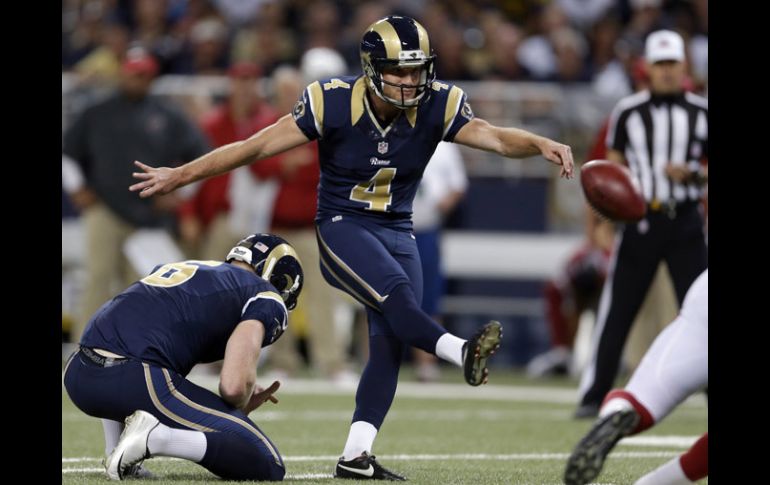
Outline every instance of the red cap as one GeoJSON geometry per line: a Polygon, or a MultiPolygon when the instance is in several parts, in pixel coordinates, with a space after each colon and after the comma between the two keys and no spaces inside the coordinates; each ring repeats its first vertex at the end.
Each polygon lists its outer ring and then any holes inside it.
{"type": "Polygon", "coordinates": [[[142,73],[146,73],[153,76],[157,74],[159,67],[157,61],[151,55],[140,49],[132,49],[126,54],[126,58],[122,65],[123,72],[127,74],[142,73]]]}
{"type": "Polygon", "coordinates": [[[259,78],[262,74],[262,70],[256,63],[244,61],[235,63],[228,69],[228,75],[235,78],[246,77],[250,77],[259,78]]]}
{"type": "Polygon", "coordinates": [[[648,81],[648,75],[646,63],[644,58],[640,57],[634,60],[632,66],[632,78],[635,83],[644,82],[648,81]]]}

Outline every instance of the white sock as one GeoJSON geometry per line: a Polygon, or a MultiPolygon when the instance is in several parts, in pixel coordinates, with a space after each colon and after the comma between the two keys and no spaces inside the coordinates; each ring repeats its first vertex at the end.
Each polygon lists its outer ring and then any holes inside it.
{"type": "Polygon", "coordinates": [[[685,476],[680,464],[680,457],[676,457],[653,471],[640,478],[634,485],[686,485],[694,483],[685,476]]]}
{"type": "Polygon", "coordinates": [[[190,460],[196,462],[200,462],[206,453],[207,445],[207,441],[204,433],[199,431],[177,429],[168,427],[161,423],[150,432],[148,439],[148,450],[152,456],[166,456],[180,458],[190,460]]]}
{"type": "Polygon", "coordinates": [[[349,461],[359,456],[365,451],[370,454],[372,449],[373,443],[378,431],[372,424],[362,421],[356,421],[351,424],[349,434],[343,453],[343,457],[345,461],[349,461]]]}
{"type": "Polygon", "coordinates": [[[106,456],[110,455],[119,441],[120,436],[125,426],[124,423],[107,419],[101,419],[104,431],[105,445],[105,454],[106,456]]]}
{"type": "Polygon", "coordinates": [[[460,367],[463,365],[463,354],[462,356],[463,345],[467,341],[447,332],[439,338],[436,344],[435,354],[439,357],[460,367]]]}
{"type": "Polygon", "coordinates": [[[623,410],[634,409],[633,405],[627,400],[619,397],[610,399],[606,404],[601,407],[599,414],[599,418],[603,418],[612,413],[623,410]]]}

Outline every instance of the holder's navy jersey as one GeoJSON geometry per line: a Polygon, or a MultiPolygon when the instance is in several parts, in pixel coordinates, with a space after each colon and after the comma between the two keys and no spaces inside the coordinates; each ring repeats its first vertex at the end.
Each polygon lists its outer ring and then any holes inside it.
{"type": "Polygon", "coordinates": [[[366,95],[366,77],[361,76],[326,79],[312,83],[304,90],[293,111],[293,116],[298,126],[309,139],[319,139],[320,175],[317,221],[343,214],[361,216],[388,227],[411,230],[412,202],[427,164],[439,141],[452,141],[459,129],[474,117],[464,92],[456,86],[438,81],[433,82],[430,98],[417,107],[403,110],[388,126],[383,127],[374,114],[366,95]]]}
{"type": "Polygon", "coordinates": [[[186,375],[195,364],[212,362],[223,358],[227,341],[235,328],[242,320],[257,319],[265,325],[264,347],[274,342],[286,329],[288,316],[283,300],[273,285],[247,270],[224,262],[190,260],[158,266],[150,275],[135,283],[100,308],[89,323],[80,342],[83,346],[102,349],[164,367],[186,375]]]}

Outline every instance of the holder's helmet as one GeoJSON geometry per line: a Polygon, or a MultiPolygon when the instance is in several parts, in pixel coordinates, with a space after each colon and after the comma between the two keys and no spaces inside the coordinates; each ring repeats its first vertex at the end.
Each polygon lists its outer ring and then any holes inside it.
{"type": "Polygon", "coordinates": [[[240,241],[236,246],[231,249],[226,258],[226,263],[235,260],[244,262],[252,266],[258,276],[271,283],[280,293],[288,311],[294,310],[303,285],[304,276],[301,263],[295,250],[287,241],[278,236],[270,234],[253,234],[240,241]]]}
{"type": "Polygon", "coordinates": [[[362,67],[369,86],[378,97],[402,109],[416,106],[428,99],[430,95],[431,85],[435,78],[434,62],[436,57],[431,48],[427,32],[424,27],[412,18],[400,16],[388,16],[374,23],[368,27],[361,40],[360,53],[362,67]],[[396,67],[420,67],[419,81],[417,85],[394,84],[383,80],[383,68],[396,67]],[[383,89],[385,84],[400,88],[401,92],[400,100],[385,96],[383,89]],[[406,88],[416,88],[416,95],[413,99],[405,100],[403,90],[406,88]]]}

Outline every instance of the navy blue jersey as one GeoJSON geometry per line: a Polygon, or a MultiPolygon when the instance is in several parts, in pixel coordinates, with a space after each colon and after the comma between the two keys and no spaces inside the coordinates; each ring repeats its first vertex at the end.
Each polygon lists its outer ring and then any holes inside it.
{"type": "Polygon", "coordinates": [[[215,361],[223,358],[227,341],[235,328],[241,321],[252,319],[261,321],[265,327],[263,346],[273,343],[286,329],[288,315],[283,300],[273,285],[248,270],[224,262],[191,260],[158,266],[150,275],[135,283],[103,306],[91,319],[80,342],[83,346],[102,349],[164,367],[186,375],[195,364],[215,361]]]}
{"type": "Polygon", "coordinates": [[[474,117],[464,92],[456,86],[439,81],[433,82],[431,97],[418,107],[406,109],[384,128],[374,114],[366,95],[366,78],[362,76],[326,79],[312,83],[303,92],[293,111],[294,118],[298,126],[309,139],[319,139],[320,177],[317,221],[342,214],[358,215],[393,228],[411,229],[412,202],[429,159],[440,141],[452,141],[459,129],[474,117]]]}

